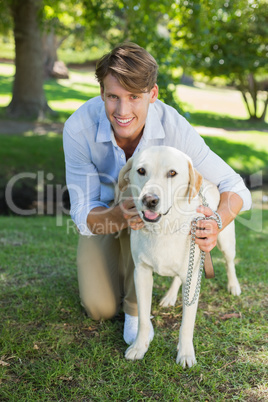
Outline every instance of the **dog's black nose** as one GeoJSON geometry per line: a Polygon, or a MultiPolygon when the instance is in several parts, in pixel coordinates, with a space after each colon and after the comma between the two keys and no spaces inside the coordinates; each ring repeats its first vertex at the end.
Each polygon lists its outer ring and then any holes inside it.
{"type": "Polygon", "coordinates": [[[152,210],[153,209],[155,209],[159,202],[160,201],[158,196],[155,194],[145,194],[142,199],[142,203],[148,208],[152,210]]]}

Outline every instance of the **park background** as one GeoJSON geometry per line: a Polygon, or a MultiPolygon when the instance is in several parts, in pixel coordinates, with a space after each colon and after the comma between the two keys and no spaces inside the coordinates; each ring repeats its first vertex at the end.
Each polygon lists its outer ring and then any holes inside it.
{"type": "Polygon", "coordinates": [[[156,1],[70,0],[0,0],[0,278],[1,328],[0,351],[0,401],[133,401],[137,400],[212,401],[240,400],[245,401],[264,401],[268,399],[267,380],[267,216],[268,146],[267,101],[268,7],[266,1],[244,0],[156,1]],[[125,344],[122,338],[123,314],[113,321],[96,323],[86,317],[79,303],[76,273],[76,252],[77,236],[68,214],[68,196],[65,185],[64,158],[62,144],[62,126],[69,115],[87,100],[100,94],[94,75],[95,62],[116,43],[126,40],[134,41],[152,53],[159,65],[160,99],[178,109],[199,132],[211,148],[243,176],[252,193],[253,209],[237,217],[237,272],[242,291],[240,298],[229,295],[226,289],[227,282],[222,256],[216,249],[212,252],[217,277],[209,282],[203,278],[194,339],[198,364],[188,371],[175,364],[182,301],[180,295],[175,308],[161,309],[158,304],[170,281],[166,278],[155,277],[152,311],[155,337],[144,360],[133,363],[124,359],[125,344]]]}

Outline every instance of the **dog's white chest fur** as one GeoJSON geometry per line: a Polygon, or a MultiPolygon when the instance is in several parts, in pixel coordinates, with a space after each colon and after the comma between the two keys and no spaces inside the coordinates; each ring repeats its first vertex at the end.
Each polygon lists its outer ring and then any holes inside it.
{"type": "Polygon", "coordinates": [[[180,276],[183,281],[186,274],[187,267],[185,265],[186,261],[188,261],[190,242],[190,236],[178,232],[162,235],[151,233],[145,228],[139,231],[132,231],[131,236],[131,248],[135,266],[141,264],[145,265],[161,276],[180,276]],[[162,249],[162,253],[158,251],[162,249]]]}

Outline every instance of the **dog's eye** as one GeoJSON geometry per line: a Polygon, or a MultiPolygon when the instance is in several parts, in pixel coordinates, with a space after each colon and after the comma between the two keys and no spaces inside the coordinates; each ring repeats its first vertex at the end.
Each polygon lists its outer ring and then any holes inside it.
{"type": "Polygon", "coordinates": [[[146,173],[145,169],[143,168],[139,168],[137,171],[139,175],[140,175],[144,176],[146,173]]]}
{"type": "Polygon", "coordinates": [[[174,170],[170,170],[167,175],[167,177],[173,177],[177,175],[177,172],[174,170]]]}

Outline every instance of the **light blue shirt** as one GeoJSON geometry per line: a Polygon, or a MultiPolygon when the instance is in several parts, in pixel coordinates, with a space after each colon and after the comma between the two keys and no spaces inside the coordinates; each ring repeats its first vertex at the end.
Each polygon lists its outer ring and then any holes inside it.
{"type": "MultiPolygon", "coordinates": [[[[95,207],[103,206],[108,208],[108,204],[114,199],[114,186],[117,181],[119,172],[126,162],[125,153],[117,144],[109,121],[106,116],[104,103],[101,97],[96,97],[83,104],[65,123],[63,135],[66,169],[66,180],[70,196],[71,208],[71,216],[82,235],[92,235],[86,223],[88,214],[95,207]]],[[[146,147],[153,145],[165,145],[174,147],[185,153],[192,159],[193,165],[205,178],[218,186],[220,192],[231,191],[239,194],[243,201],[243,211],[251,208],[251,196],[242,179],[239,175],[207,146],[202,138],[188,122],[173,108],[158,100],[150,105],[143,134],[134,154],[146,147]]]]}

